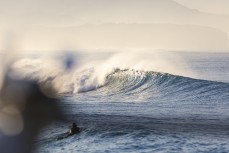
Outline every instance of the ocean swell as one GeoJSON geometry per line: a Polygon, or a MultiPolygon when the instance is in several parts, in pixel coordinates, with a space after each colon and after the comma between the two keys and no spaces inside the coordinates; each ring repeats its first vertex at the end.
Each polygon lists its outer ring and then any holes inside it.
{"type": "Polygon", "coordinates": [[[198,98],[212,99],[213,96],[215,101],[218,98],[229,98],[229,84],[220,82],[203,80],[195,79],[187,77],[165,73],[152,71],[148,71],[135,69],[124,69],[118,68],[108,67],[109,70],[98,71],[97,67],[84,67],[80,69],[76,69],[71,71],[67,71],[60,68],[60,63],[58,66],[58,62],[43,63],[44,60],[38,59],[23,59],[15,64],[14,68],[18,73],[21,77],[38,80],[39,82],[53,86],[59,94],[65,95],[66,94],[78,94],[84,92],[98,92],[95,94],[103,95],[107,95],[112,97],[116,96],[125,95],[131,99],[131,96],[146,99],[152,99],[164,97],[168,98],[170,97],[182,99],[194,98],[198,98]]]}
{"type": "Polygon", "coordinates": [[[166,73],[155,72],[151,71],[147,72],[143,71],[130,70],[126,69],[127,70],[117,70],[110,74],[106,78],[106,91],[110,91],[117,94],[123,94],[130,95],[134,94],[145,95],[151,95],[147,98],[159,97],[163,96],[164,97],[174,97],[178,96],[182,99],[186,99],[190,97],[194,97],[209,98],[220,94],[220,98],[225,97],[225,98],[229,96],[229,83],[224,83],[212,81],[202,80],[195,79],[181,76],[173,75],[166,73]]]}

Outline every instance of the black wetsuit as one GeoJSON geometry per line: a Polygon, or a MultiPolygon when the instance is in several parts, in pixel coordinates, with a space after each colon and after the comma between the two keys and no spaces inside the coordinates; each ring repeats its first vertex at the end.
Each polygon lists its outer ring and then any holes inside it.
{"type": "Polygon", "coordinates": [[[76,134],[80,132],[80,130],[77,126],[73,126],[70,130],[68,135],[70,136],[76,134]]]}
{"type": "Polygon", "coordinates": [[[75,134],[81,133],[80,132],[80,128],[76,126],[78,125],[74,124],[73,124],[70,130],[66,133],[64,133],[57,138],[57,140],[60,140],[66,138],[75,134]]]}

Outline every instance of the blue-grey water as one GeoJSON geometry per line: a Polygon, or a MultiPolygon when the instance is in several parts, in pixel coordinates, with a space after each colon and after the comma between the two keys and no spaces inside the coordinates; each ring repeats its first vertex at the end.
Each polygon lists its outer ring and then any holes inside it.
{"type": "MultiPolygon", "coordinates": [[[[74,92],[74,83],[68,85],[70,90],[61,94],[61,100],[60,105],[69,120],[68,122],[54,122],[42,130],[39,136],[34,143],[37,152],[64,152],[113,152],[139,152],[143,153],[160,152],[229,152],[229,53],[174,53],[180,56],[192,72],[196,74],[196,77],[178,75],[153,71],[149,71],[130,69],[117,69],[106,75],[104,84],[100,86],[87,86],[87,88],[80,88],[78,92],[74,92]],[[67,131],[72,122],[76,122],[83,131],[79,134],[63,139],[57,140],[58,136],[67,131]]],[[[85,74],[91,73],[94,69],[82,72],[85,73],[80,83],[85,85],[89,76],[85,74]]],[[[73,83],[76,78],[71,77],[70,79],[73,83]]],[[[28,75],[34,75],[34,73],[28,73],[28,75]]]]}

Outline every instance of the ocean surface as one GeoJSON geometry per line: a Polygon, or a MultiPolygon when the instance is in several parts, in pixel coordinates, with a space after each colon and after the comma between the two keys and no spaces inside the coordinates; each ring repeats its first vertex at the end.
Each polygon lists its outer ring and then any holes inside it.
{"type": "Polygon", "coordinates": [[[37,79],[42,82],[51,84],[58,90],[58,94],[61,100],[59,104],[69,121],[63,122],[54,122],[42,129],[40,134],[34,142],[34,146],[37,152],[47,153],[86,152],[94,152],[98,153],[105,152],[115,152],[120,153],[131,152],[135,153],[168,152],[210,152],[214,153],[219,152],[229,152],[229,53],[187,53],[175,52],[149,56],[150,55],[131,57],[128,55],[119,55],[114,57],[113,53],[99,54],[80,54],[72,55],[66,67],[61,67],[60,56],[53,61],[49,59],[38,56],[31,56],[21,60],[15,64],[16,69],[23,71],[23,77],[29,77],[37,79]],[[83,130],[78,135],[74,135],[65,139],[57,140],[59,136],[68,131],[73,121],[83,130]],[[75,68],[70,66],[74,62],[75,68]]]}

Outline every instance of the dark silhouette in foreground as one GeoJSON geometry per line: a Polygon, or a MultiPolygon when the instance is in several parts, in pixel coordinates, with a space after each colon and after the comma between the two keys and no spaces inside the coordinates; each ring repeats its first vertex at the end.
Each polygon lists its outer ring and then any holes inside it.
{"type": "MultiPolygon", "coordinates": [[[[12,57],[9,53],[10,51],[1,56],[1,70],[2,74],[0,74],[0,153],[29,153],[33,152],[34,148],[34,141],[36,137],[39,133],[42,128],[48,125],[54,121],[65,121],[67,120],[62,111],[61,107],[58,105],[59,101],[57,94],[53,86],[49,81],[45,82],[41,82],[35,79],[28,77],[22,78],[15,72],[10,68],[14,62],[12,57]]],[[[74,58],[73,54],[69,52],[62,55],[65,56],[64,60],[65,70],[70,71],[75,65],[74,58]]]]}
{"type": "Polygon", "coordinates": [[[53,121],[61,120],[65,120],[60,108],[58,105],[58,99],[51,95],[55,93],[51,87],[52,86],[47,86],[36,81],[27,79],[16,79],[12,78],[8,75],[6,75],[4,81],[0,94],[0,115],[1,119],[0,134],[0,153],[29,153],[33,152],[33,144],[35,139],[41,128],[49,124],[53,121]]]}

